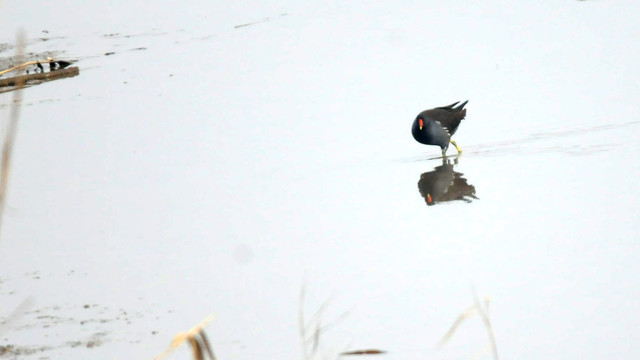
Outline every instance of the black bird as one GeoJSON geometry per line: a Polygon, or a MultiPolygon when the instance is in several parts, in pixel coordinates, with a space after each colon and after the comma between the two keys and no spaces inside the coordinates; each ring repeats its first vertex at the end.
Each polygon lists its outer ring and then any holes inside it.
{"type": "Polygon", "coordinates": [[[441,147],[444,157],[450,143],[455,146],[459,154],[462,152],[459,146],[451,138],[466,115],[466,110],[464,107],[468,100],[454,108],[459,102],[454,103],[450,105],[423,111],[415,119],[412,126],[412,134],[415,140],[423,144],[430,145],[437,145],[441,147]]]}
{"type": "Polygon", "coordinates": [[[73,63],[69,62],[60,60],[57,62],[59,69],[64,69],[72,64],[73,63]]]}

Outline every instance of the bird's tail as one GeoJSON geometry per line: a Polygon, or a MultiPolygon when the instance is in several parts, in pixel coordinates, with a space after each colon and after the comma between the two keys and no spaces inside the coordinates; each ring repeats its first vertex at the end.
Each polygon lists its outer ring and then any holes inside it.
{"type": "Polygon", "coordinates": [[[460,102],[455,102],[455,103],[445,106],[439,107],[439,109],[454,109],[452,108],[460,102]]]}
{"type": "MultiPolygon", "coordinates": [[[[465,101],[461,104],[452,110],[461,111],[462,111],[464,107],[468,102],[470,100],[467,100],[465,101]]],[[[466,108],[464,111],[466,112],[466,108]]]]}

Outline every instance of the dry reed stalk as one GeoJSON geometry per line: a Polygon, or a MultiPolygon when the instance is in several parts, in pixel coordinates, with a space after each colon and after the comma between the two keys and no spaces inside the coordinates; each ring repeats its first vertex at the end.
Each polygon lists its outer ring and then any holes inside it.
{"type": "Polygon", "coordinates": [[[489,300],[488,296],[485,300],[485,306],[483,307],[478,298],[478,297],[476,292],[474,288],[474,293],[475,305],[482,319],[488,334],[489,339],[494,360],[498,360],[498,355],[497,346],[494,333],[492,327],[489,317],[489,300]]]}
{"type": "Polygon", "coordinates": [[[301,288],[300,297],[300,304],[298,317],[299,333],[302,345],[302,355],[304,360],[316,357],[320,348],[322,334],[323,334],[331,328],[339,323],[345,318],[350,315],[350,311],[345,311],[330,322],[323,322],[322,318],[332,299],[330,298],[324,301],[311,317],[307,321],[304,315],[305,307],[306,288],[304,284],[301,288]]]}
{"type": "Polygon", "coordinates": [[[450,327],[446,333],[436,347],[436,351],[437,350],[443,347],[451,338],[454,334],[458,327],[466,320],[470,318],[475,315],[476,315],[477,311],[476,305],[471,305],[462,312],[450,327]]]}
{"type": "Polygon", "coordinates": [[[156,360],[163,359],[184,343],[188,342],[192,349],[195,360],[205,360],[208,355],[210,360],[216,360],[212,348],[204,330],[204,328],[215,316],[214,314],[210,314],[195,326],[186,332],[182,332],[175,335],[168,349],[153,359],[156,360]]]}
{"type": "Polygon", "coordinates": [[[473,290],[475,303],[464,310],[453,323],[436,347],[436,351],[444,346],[450,339],[461,324],[466,320],[472,317],[476,314],[480,316],[486,328],[490,343],[490,347],[494,360],[499,360],[495,337],[489,317],[489,306],[490,298],[486,297],[483,305],[478,298],[477,293],[473,290]]]}
{"type": "MultiPolygon", "coordinates": [[[[1,166],[2,172],[0,176],[0,235],[2,227],[2,221],[6,204],[11,163],[11,158],[17,131],[21,101],[22,101],[22,89],[24,86],[24,81],[19,81],[16,85],[16,89],[13,94],[13,100],[11,106],[9,121],[3,145],[2,154],[2,161],[1,166]]],[[[24,57],[25,41],[25,35],[23,31],[19,31],[17,35],[16,58],[18,62],[22,62],[24,57]]]]}
{"type": "Polygon", "coordinates": [[[303,353],[302,359],[305,360],[309,357],[306,350],[306,337],[305,330],[304,309],[305,293],[306,287],[304,284],[301,288],[299,303],[298,322],[299,333],[302,344],[301,349],[303,353]]]}

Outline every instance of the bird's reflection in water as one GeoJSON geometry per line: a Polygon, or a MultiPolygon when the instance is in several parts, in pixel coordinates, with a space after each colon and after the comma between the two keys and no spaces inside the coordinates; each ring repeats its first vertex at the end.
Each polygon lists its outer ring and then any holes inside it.
{"type": "Polygon", "coordinates": [[[458,164],[459,157],[456,157],[453,164],[450,159],[444,157],[442,160],[442,165],[437,167],[432,171],[421,174],[418,186],[420,193],[428,205],[433,205],[437,203],[447,202],[457,200],[461,200],[470,203],[473,199],[477,199],[475,187],[467,182],[462,173],[454,171],[454,165],[458,164]]]}

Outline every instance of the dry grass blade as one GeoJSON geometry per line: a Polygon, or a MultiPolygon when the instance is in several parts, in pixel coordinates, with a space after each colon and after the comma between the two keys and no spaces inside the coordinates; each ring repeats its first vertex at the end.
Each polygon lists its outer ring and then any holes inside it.
{"type": "Polygon", "coordinates": [[[216,316],[214,314],[210,314],[194,327],[183,333],[182,332],[175,335],[169,348],[159,355],[154,358],[154,360],[163,359],[181,345],[187,341],[190,345],[194,355],[194,359],[199,360],[205,360],[205,356],[208,355],[211,360],[216,360],[207,337],[204,331],[204,327],[216,316]]]}
{"type": "Polygon", "coordinates": [[[473,316],[477,313],[477,309],[474,304],[463,311],[454,322],[446,333],[436,347],[436,349],[439,349],[447,343],[461,324],[467,319],[473,316]]]}
{"type": "MultiPolygon", "coordinates": [[[[21,101],[22,101],[22,89],[24,86],[24,82],[18,82],[16,90],[13,94],[13,99],[8,126],[3,145],[2,156],[2,172],[0,178],[0,234],[2,227],[2,221],[6,204],[6,199],[7,195],[12,153],[17,131],[21,101]]],[[[17,37],[17,61],[22,62],[24,57],[25,41],[25,36],[23,31],[19,31],[17,37]]]]}
{"type": "Polygon", "coordinates": [[[193,353],[194,359],[197,360],[205,360],[204,357],[202,350],[198,341],[196,337],[192,337],[188,338],[188,341],[191,346],[193,353]]]}
{"type": "Polygon", "coordinates": [[[330,303],[331,298],[325,300],[309,319],[305,319],[305,306],[306,288],[304,284],[301,288],[300,297],[300,305],[298,318],[299,332],[302,344],[303,359],[315,358],[321,347],[321,343],[322,335],[332,327],[339,323],[350,314],[350,311],[346,311],[338,316],[333,321],[328,323],[323,321],[323,316],[330,303]]]}
{"type": "MultiPolygon", "coordinates": [[[[437,350],[443,347],[451,338],[462,323],[467,319],[477,314],[480,316],[485,326],[490,342],[490,348],[492,352],[494,360],[498,360],[497,344],[496,343],[495,338],[489,317],[489,304],[490,300],[488,296],[485,299],[484,305],[480,302],[474,289],[474,298],[475,302],[474,305],[470,306],[461,313],[435,348],[437,350]]],[[[482,353],[484,353],[483,349],[482,353]]]]}
{"type": "Polygon", "coordinates": [[[306,350],[305,343],[305,328],[304,323],[305,325],[304,314],[304,303],[306,290],[306,286],[303,284],[301,288],[299,302],[298,321],[299,335],[302,341],[302,346],[301,346],[303,353],[303,359],[307,359],[308,357],[306,350]]]}
{"type": "Polygon", "coordinates": [[[211,360],[215,360],[216,359],[209,342],[206,334],[203,330],[201,333],[200,331],[200,342],[202,343],[202,347],[205,349],[211,360]]]}
{"type": "Polygon", "coordinates": [[[306,325],[303,330],[305,333],[309,331],[312,326],[316,328],[315,331],[320,326],[318,326],[323,315],[325,310],[327,309],[331,300],[331,298],[330,298],[320,305],[320,306],[316,311],[311,317],[306,325]]]}
{"type": "Polygon", "coordinates": [[[319,324],[316,324],[312,339],[313,340],[312,345],[312,349],[311,353],[314,354],[317,352],[319,346],[320,340],[320,336],[321,332],[319,324]]]}
{"type": "Polygon", "coordinates": [[[492,352],[494,360],[499,360],[498,355],[497,346],[494,334],[490,320],[488,314],[489,304],[489,300],[488,296],[485,300],[485,306],[483,307],[478,298],[477,294],[474,289],[475,305],[482,319],[486,329],[490,342],[492,352]]]}
{"type": "Polygon", "coordinates": [[[304,314],[306,293],[306,285],[302,284],[300,295],[299,303],[300,301],[298,319],[299,333],[302,344],[301,348],[303,353],[302,359],[307,360],[313,353],[309,354],[307,350],[307,342],[308,342],[306,326],[304,314]]]}

